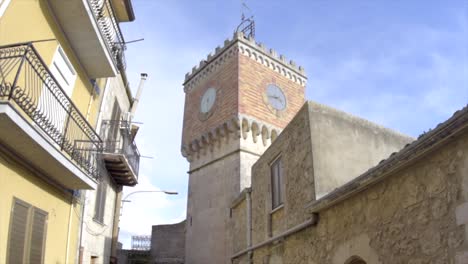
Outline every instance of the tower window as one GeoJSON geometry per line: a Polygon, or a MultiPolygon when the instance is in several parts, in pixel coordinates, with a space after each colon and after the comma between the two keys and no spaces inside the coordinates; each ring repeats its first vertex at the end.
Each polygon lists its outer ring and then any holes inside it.
{"type": "Polygon", "coordinates": [[[272,209],[274,209],[283,204],[282,183],[283,185],[283,173],[281,157],[279,157],[272,163],[270,168],[271,174],[271,182],[272,204],[272,209]]]}

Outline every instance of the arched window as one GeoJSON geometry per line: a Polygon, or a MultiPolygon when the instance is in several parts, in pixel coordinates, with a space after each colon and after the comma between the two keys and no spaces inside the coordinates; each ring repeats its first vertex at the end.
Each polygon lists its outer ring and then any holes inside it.
{"type": "Polygon", "coordinates": [[[362,258],[355,256],[352,257],[345,262],[345,264],[367,264],[362,258]]]}

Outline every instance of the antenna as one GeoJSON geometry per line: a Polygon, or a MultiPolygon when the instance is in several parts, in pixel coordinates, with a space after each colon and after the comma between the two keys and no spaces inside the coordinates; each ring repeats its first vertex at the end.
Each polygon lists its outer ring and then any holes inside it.
{"type": "Polygon", "coordinates": [[[245,16],[244,11],[249,10],[247,11],[251,11],[249,7],[247,5],[244,0],[241,0],[241,21],[245,20],[245,16]]]}
{"type": "Polygon", "coordinates": [[[245,11],[251,11],[251,9],[246,5],[245,0],[241,0],[241,21],[236,30],[236,32],[243,32],[246,38],[251,38],[249,37],[255,38],[255,23],[252,14],[250,17],[246,18],[245,13],[245,11]]]}

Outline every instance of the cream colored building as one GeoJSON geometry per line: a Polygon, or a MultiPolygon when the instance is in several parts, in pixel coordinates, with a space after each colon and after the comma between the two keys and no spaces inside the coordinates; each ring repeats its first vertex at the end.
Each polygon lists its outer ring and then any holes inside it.
{"type": "MultiPolygon", "coordinates": [[[[0,197],[0,263],[109,263],[110,249],[116,237],[115,216],[119,216],[118,210],[109,203],[100,205],[113,207],[107,212],[113,215],[103,218],[108,230],[102,233],[107,238],[93,243],[97,258],[83,255],[89,248],[80,249],[87,239],[81,236],[86,227],[92,228],[95,223],[88,218],[83,221],[84,208],[93,207],[83,203],[84,190],[100,189],[101,182],[114,181],[115,188],[105,201],[112,199],[117,205],[119,185],[136,185],[137,173],[117,148],[109,148],[109,139],[101,128],[108,102],[104,95],[115,88],[115,94],[126,89],[123,77],[125,70],[124,50],[125,46],[119,27],[120,22],[133,20],[130,1],[124,0],[91,0],[73,1],[51,0],[1,0],[0,5],[0,197]],[[117,162],[117,170],[111,162],[117,162]]],[[[88,193],[86,201],[92,200],[93,191],[88,193]]],[[[118,135],[123,130],[119,127],[113,135],[118,135]]],[[[133,146],[133,139],[127,145],[133,146]]],[[[127,96],[128,103],[133,100],[127,96]]]]}

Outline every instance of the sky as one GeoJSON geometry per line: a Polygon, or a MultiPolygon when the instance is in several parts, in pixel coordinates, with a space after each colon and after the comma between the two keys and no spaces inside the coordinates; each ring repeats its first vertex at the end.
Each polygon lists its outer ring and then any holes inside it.
{"type": "MultiPolygon", "coordinates": [[[[277,1],[273,0],[247,0],[246,15],[254,15],[256,26],[256,40],[284,55],[305,68],[308,77],[306,99],[329,105],[409,135],[415,137],[449,118],[454,112],[468,104],[468,0],[435,1],[430,0],[396,1],[372,0],[302,0],[277,1]]],[[[152,158],[141,158],[139,183],[136,187],[124,189],[124,196],[136,191],[159,190],[177,191],[179,195],[171,196],[160,193],[135,193],[128,197],[129,202],[124,205],[120,222],[120,241],[129,249],[131,235],[151,235],[151,225],[176,223],[185,220],[188,177],[188,163],[180,154],[184,97],[182,84],[185,74],[232,35],[240,20],[241,0],[132,0],[136,18],[134,22],[120,24],[126,41],[144,38],[144,41],[129,44],[126,51],[127,73],[134,93],[138,85],[140,73],[144,72],[149,74],[134,121],[143,122],[136,140],[141,154],[152,158]]]]}

